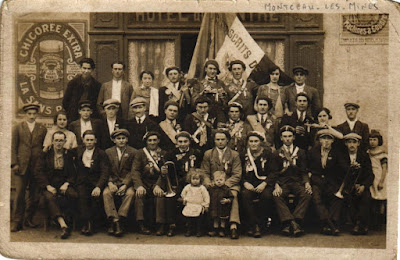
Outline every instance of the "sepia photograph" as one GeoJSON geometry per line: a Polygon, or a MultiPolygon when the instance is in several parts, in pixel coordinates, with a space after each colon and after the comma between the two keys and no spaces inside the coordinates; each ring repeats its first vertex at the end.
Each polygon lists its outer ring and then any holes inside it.
{"type": "Polygon", "coordinates": [[[393,1],[376,0],[298,1],[201,1],[180,0],[140,1],[136,0],[38,1],[11,0],[2,2],[1,15],[0,139],[2,143],[0,160],[1,170],[0,248],[2,256],[14,259],[299,259],[393,259],[397,258],[399,167],[399,122],[400,4],[393,1]]]}

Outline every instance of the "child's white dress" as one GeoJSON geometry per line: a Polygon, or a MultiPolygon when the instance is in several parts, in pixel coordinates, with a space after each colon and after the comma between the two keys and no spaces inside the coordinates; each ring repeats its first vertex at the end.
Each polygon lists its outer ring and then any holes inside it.
{"type": "Polygon", "coordinates": [[[369,154],[372,166],[372,170],[374,174],[375,178],[373,183],[370,187],[371,197],[376,200],[386,200],[387,198],[386,185],[386,179],[382,189],[378,191],[378,185],[380,181],[382,174],[382,164],[387,163],[388,156],[387,155],[383,149],[378,149],[374,151],[368,150],[368,154],[369,154]]]}
{"type": "Polygon", "coordinates": [[[192,186],[191,184],[187,184],[182,191],[181,196],[187,202],[182,212],[183,215],[187,217],[197,217],[201,214],[203,207],[209,207],[210,199],[209,193],[208,192],[204,185],[196,186],[192,186]]]}

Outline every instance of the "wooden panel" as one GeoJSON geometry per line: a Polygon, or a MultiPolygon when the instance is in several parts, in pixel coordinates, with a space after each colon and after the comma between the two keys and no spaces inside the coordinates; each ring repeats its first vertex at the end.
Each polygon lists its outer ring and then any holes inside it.
{"type": "Polygon", "coordinates": [[[308,35],[298,35],[291,37],[291,46],[290,48],[291,52],[290,57],[291,55],[291,68],[297,65],[300,65],[308,68],[309,72],[306,83],[311,86],[316,88],[319,90],[321,99],[323,98],[323,36],[316,35],[312,36],[308,35]]]}
{"type": "Polygon", "coordinates": [[[290,15],[290,19],[291,27],[292,30],[322,30],[323,28],[323,15],[321,14],[292,14],[294,15],[290,15]]]}
{"type": "Polygon", "coordinates": [[[112,79],[111,70],[110,64],[115,61],[120,60],[124,60],[123,44],[123,40],[122,36],[99,36],[91,36],[91,56],[94,60],[96,64],[96,69],[94,73],[95,78],[102,83],[106,82],[112,79]]]}
{"type": "Polygon", "coordinates": [[[90,16],[91,24],[91,28],[92,30],[97,29],[118,29],[122,27],[122,14],[116,13],[92,13],[90,16]]]}

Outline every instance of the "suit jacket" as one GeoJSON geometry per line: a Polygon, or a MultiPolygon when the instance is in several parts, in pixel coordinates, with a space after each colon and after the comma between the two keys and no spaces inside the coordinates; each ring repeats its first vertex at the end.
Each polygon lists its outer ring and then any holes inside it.
{"type": "MultiPolygon", "coordinates": [[[[311,116],[315,116],[314,115],[315,112],[322,107],[322,103],[320,97],[319,91],[313,87],[306,85],[305,84],[304,91],[309,97],[310,99],[309,109],[308,107],[307,113],[311,116]]],[[[296,97],[297,93],[295,84],[293,83],[286,88],[285,89],[285,93],[284,97],[285,99],[284,104],[288,104],[288,108],[292,112],[296,110],[296,97]]]]}
{"type": "Polygon", "coordinates": [[[63,152],[64,166],[62,170],[54,170],[54,150],[50,149],[49,151],[45,152],[41,152],[40,157],[37,162],[34,170],[35,178],[40,188],[45,189],[47,185],[50,185],[57,189],[67,181],[71,186],[76,182],[76,171],[73,152],[66,150],[63,152]]]}
{"type": "MultiPolygon", "coordinates": [[[[98,138],[97,136],[97,142],[98,140],[97,146],[101,148],[104,151],[109,148],[113,147],[115,145],[113,141],[111,139],[109,129],[107,122],[107,119],[103,118],[100,121],[100,133],[98,138]]],[[[118,117],[117,116],[116,123],[117,124],[119,129],[127,127],[126,126],[126,122],[122,119],[118,117]]]]}
{"type": "Polygon", "coordinates": [[[43,148],[43,144],[47,131],[46,127],[36,121],[32,134],[30,131],[26,121],[19,123],[13,127],[12,134],[11,161],[11,168],[15,165],[19,165],[19,174],[24,176],[29,166],[30,167],[34,167],[39,156],[43,148]]]}
{"type": "Polygon", "coordinates": [[[274,153],[272,152],[270,148],[265,148],[262,152],[258,157],[253,160],[257,168],[257,172],[258,176],[263,176],[268,177],[264,180],[258,179],[248,157],[247,152],[242,155],[243,175],[242,173],[243,178],[243,182],[249,182],[255,187],[263,182],[267,182],[268,186],[274,186],[275,182],[274,178],[276,178],[278,169],[277,160],[274,153]]]}
{"type": "MultiPolygon", "coordinates": [[[[312,118],[307,115],[306,116],[303,122],[300,121],[297,114],[297,110],[295,110],[291,116],[289,116],[285,114],[282,118],[281,124],[280,124],[279,128],[280,128],[285,125],[289,125],[295,128],[298,126],[301,126],[305,128],[305,135],[295,134],[294,146],[295,145],[302,149],[307,151],[308,150],[308,146],[312,146],[313,142],[312,138],[309,132],[307,130],[309,129],[303,124],[308,123],[312,123],[314,122],[312,118]]],[[[279,140],[279,146],[283,145],[282,144],[282,143],[279,136],[276,136],[276,140],[279,140]]]]}
{"type": "Polygon", "coordinates": [[[206,174],[206,177],[204,181],[205,185],[209,184],[212,179],[212,174],[216,171],[223,171],[227,174],[227,179],[225,183],[228,187],[237,191],[240,191],[240,182],[242,175],[242,167],[240,157],[238,152],[234,151],[227,147],[225,152],[223,156],[223,159],[222,163],[219,159],[218,151],[214,148],[209,150],[205,152],[201,166],[201,169],[205,170],[206,174]]]}
{"type": "MultiPolygon", "coordinates": [[[[154,167],[151,171],[149,164],[150,162],[147,157],[142,148],[137,152],[133,161],[131,172],[129,176],[133,182],[133,186],[135,190],[141,186],[147,189],[153,189],[160,175],[160,173],[154,167]]],[[[163,165],[165,160],[164,158],[166,153],[160,149],[159,153],[161,158],[158,163],[159,169],[163,165]]]]}
{"type": "MultiPolygon", "coordinates": [[[[172,99],[176,99],[172,93],[171,94],[167,94],[166,92],[168,88],[165,86],[159,88],[159,118],[160,120],[164,120],[166,118],[164,110],[164,106],[166,102],[172,99]]],[[[179,121],[183,121],[186,115],[190,113],[191,111],[191,106],[190,102],[187,101],[185,97],[183,97],[184,99],[180,108],[179,106],[179,112],[178,119],[179,121]]],[[[183,95],[182,91],[180,89],[182,85],[180,82],[178,87],[179,91],[183,95]]],[[[179,99],[175,101],[179,104],[179,99]]],[[[189,94],[190,96],[190,92],[189,90],[189,94]]]]}
{"type": "Polygon", "coordinates": [[[111,169],[110,176],[108,181],[113,183],[118,186],[125,184],[129,187],[132,185],[131,178],[128,177],[131,171],[132,165],[135,155],[137,151],[136,149],[129,146],[127,146],[125,151],[122,156],[120,161],[118,157],[117,147],[115,146],[110,148],[105,151],[108,157],[110,164],[111,169]]]}
{"type": "MultiPolygon", "coordinates": [[[[122,80],[121,85],[121,104],[118,113],[121,118],[125,120],[128,120],[128,114],[130,109],[130,105],[129,105],[132,98],[133,88],[131,84],[129,82],[122,80]]],[[[112,81],[108,81],[110,82],[103,83],[99,92],[99,94],[97,100],[97,110],[100,112],[98,113],[104,117],[105,117],[105,112],[103,106],[102,107],[103,102],[111,98],[112,98],[112,81]]]]}
{"type": "MultiPolygon", "coordinates": [[[[300,149],[297,154],[296,165],[292,166],[293,165],[289,166],[286,170],[282,172],[283,168],[283,164],[285,160],[281,157],[284,151],[282,146],[275,152],[276,158],[278,165],[278,170],[272,178],[275,180],[274,186],[276,182],[281,186],[285,184],[296,182],[303,184],[310,181],[307,172],[307,160],[306,155],[304,150],[300,149]]],[[[294,145],[294,150],[296,147],[294,145]]]]}
{"type": "MultiPolygon", "coordinates": [[[[77,142],[78,145],[82,145],[82,139],[81,135],[83,134],[81,131],[81,120],[79,119],[74,121],[69,124],[68,129],[75,134],[77,142]]],[[[93,131],[95,131],[98,142],[101,140],[102,128],[102,124],[101,120],[91,118],[90,120],[92,127],[93,131]]]]}
{"type": "Polygon", "coordinates": [[[240,121],[244,124],[240,127],[240,130],[234,133],[233,132],[233,129],[235,129],[236,124],[231,126],[230,121],[227,121],[226,124],[229,128],[229,132],[231,135],[231,138],[228,144],[229,148],[236,151],[240,154],[241,154],[245,153],[247,144],[246,143],[247,136],[250,131],[252,131],[252,129],[250,125],[245,123],[246,122],[240,121]]]}
{"type": "MultiPolygon", "coordinates": [[[[163,150],[168,151],[172,150],[177,147],[173,141],[175,141],[175,135],[172,140],[164,130],[162,127],[162,125],[170,124],[168,125],[171,126],[171,130],[172,129],[172,125],[167,121],[165,120],[159,123],[160,129],[160,145],[159,145],[163,150]]],[[[177,119],[176,123],[178,126],[178,123],[181,127],[182,130],[182,125],[177,119]]],[[[172,130],[171,133],[172,135],[174,134],[172,130]]],[[[176,126],[175,127],[176,129],[176,126]]]]}
{"type": "MultiPolygon", "coordinates": [[[[365,186],[365,189],[369,189],[369,186],[371,186],[374,180],[374,175],[372,171],[371,161],[369,156],[366,152],[361,149],[358,149],[357,153],[356,160],[361,166],[361,172],[356,183],[365,186]]],[[[348,152],[344,152],[346,153],[342,153],[342,157],[340,162],[341,166],[344,171],[344,176],[348,171],[350,167],[350,157],[348,152]]]]}
{"type": "Polygon", "coordinates": [[[76,159],[77,173],[78,174],[77,181],[77,185],[86,184],[90,184],[103,190],[109,178],[110,164],[107,156],[105,152],[97,147],[93,148],[95,149],[93,153],[92,160],[93,162],[91,168],[86,168],[82,161],[82,157],[84,152],[86,148],[83,146],[79,146],[77,149],[77,155],[76,159]]]}
{"type": "MultiPolygon", "coordinates": [[[[362,122],[358,120],[357,120],[354,126],[353,131],[351,130],[349,125],[347,121],[337,126],[337,130],[341,132],[344,136],[352,132],[356,133],[362,137],[361,145],[361,149],[365,150],[366,151],[368,149],[369,145],[369,128],[368,124],[362,122]]],[[[344,145],[344,140],[343,143],[344,145]]]]}
{"type": "MultiPolygon", "coordinates": [[[[241,93],[235,101],[236,102],[240,103],[243,107],[243,111],[245,116],[250,115],[255,113],[254,108],[254,102],[257,95],[258,89],[258,85],[253,81],[248,81],[247,80],[245,89],[246,95],[245,97],[244,92],[241,93]]],[[[232,81],[226,83],[226,90],[228,97],[228,102],[241,90],[242,86],[237,86],[233,80],[232,81]]]]}
{"type": "MultiPolygon", "coordinates": [[[[83,93],[85,88],[88,87],[88,94],[87,98],[91,103],[92,105],[96,104],[101,86],[101,83],[95,80],[91,75],[87,83],[84,83],[81,75],[78,75],[68,83],[66,91],[65,91],[62,103],[63,108],[67,111],[67,117],[70,122],[77,120],[79,117],[78,110],[79,106],[78,105],[83,93]]],[[[94,109],[92,116],[94,118],[98,118],[98,114],[97,109],[94,109]]]]}
{"type": "Polygon", "coordinates": [[[157,123],[156,123],[147,116],[146,116],[144,121],[140,124],[139,125],[134,117],[133,119],[128,121],[126,125],[126,129],[130,132],[129,143],[130,146],[136,149],[140,149],[146,146],[143,140],[143,136],[144,136],[146,132],[153,131],[160,132],[160,129],[157,123]]]}
{"type": "MultiPolygon", "coordinates": [[[[205,149],[203,148],[211,149],[213,146],[213,140],[212,136],[213,132],[217,127],[217,121],[215,116],[213,117],[210,113],[206,121],[208,122],[212,125],[212,129],[207,126],[206,125],[207,137],[207,143],[202,147],[198,147],[196,148],[200,148],[205,149]]],[[[187,131],[188,132],[192,135],[195,133],[198,128],[199,123],[201,122],[191,114],[190,114],[186,116],[183,126],[183,130],[187,131]]],[[[197,138],[200,140],[198,134],[197,138]]],[[[196,146],[198,146],[197,143],[196,146]]]]}
{"type": "Polygon", "coordinates": [[[263,132],[265,135],[265,142],[262,143],[265,144],[265,147],[271,147],[276,144],[277,136],[279,140],[279,124],[277,119],[274,114],[267,113],[268,116],[264,125],[260,121],[257,114],[247,116],[246,121],[246,125],[253,131],[258,131],[258,130],[254,128],[255,127],[261,126],[263,128],[263,132]],[[250,122],[254,120],[249,119],[255,119],[256,124],[254,127],[250,122]]]}

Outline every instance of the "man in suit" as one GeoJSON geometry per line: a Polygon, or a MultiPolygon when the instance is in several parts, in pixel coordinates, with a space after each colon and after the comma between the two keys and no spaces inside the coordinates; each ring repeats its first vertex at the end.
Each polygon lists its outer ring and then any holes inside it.
{"type": "Polygon", "coordinates": [[[337,126],[337,130],[343,134],[344,135],[346,135],[350,133],[355,133],[361,136],[362,140],[360,145],[360,149],[367,150],[369,146],[369,128],[368,124],[364,123],[359,120],[358,121],[357,115],[360,107],[358,104],[354,103],[346,103],[344,106],[346,110],[346,112],[347,118],[345,122],[337,126]]]}
{"type": "Polygon", "coordinates": [[[297,102],[296,95],[300,93],[306,93],[309,98],[309,107],[307,110],[307,114],[312,117],[314,116],[316,111],[322,107],[319,91],[313,87],[309,86],[305,84],[307,76],[309,73],[307,69],[301,66],[297,66],[293,68],[294,77],[293,78],[295,82],[293,83],[285,89],[285,98],[284,102],[288,107],[289,111],[288,116],[295,112],[297,102]]]}
{"type": "Polygon", "coordinates": [[[159,125],[161,129],[160,133],[161,135],[160,146],[163,150],[168,151],[172,150],[172,149],[176,148],[176,139],[175,137],[178,132],[182,131],[181,125],[179,120],[179,106],[177,102],[170,100],[165,103],[164,108],[164,112],[166,116],[166,119],[160,122],[159,125]]]}
{"type": "Polygon", "coordinates": [[[68,127],[68,129],[74,133],[76,137],[77,143],[78,145],[82,145],[82,137],[83,133],[87,130],[92,130],[96,132],[97,136],[101,139],[100,135],[102,132],[101,120],[97,119],[91,118],[91,116],[93,112],[92,105],[89,100],[83,100],[79,102],[79,111],[80,119],[73,121],[68,127]]]}
{"type": "Polygon", "coordinates": [[[52,137],[52,147],[46,152],[42,152],[40,159],[38,159],[35,169],[35,177],[42,192],[51,217],[57,221],[61,228],[62,232],[60,237],[65,240],[70,234],[70,228],[69,228],[66,220],[72,217],[75,213],[74,206],[78,197],[77,193],[73,187],[76,180],[76,171],[74,159],[72,152],[63,148],[66,141],[66,136],[64,132],[60,131],[56,131],[52,137]]]}
{"type": "Polygon", "coordinates": [[[164,86],[159,89],[159,116],[161,120],[164,120],[166,116],[164,110],[166,102],[171,101],[175,101],[178,105],[180,113],[179,118],[178,116],[179,121],[183,121],[185,117],[191,110],[191,97],[189,89],[186,82],[182,82],[181,73],[181,69],[175,66],[167,68],[165,72],[169,82],[164,86]]]}
{"type": "Polygon", "coordinates": [[[205,152],[201,166],[201,169],[205,170],[206,176],[203,184],[207,187],[213,187],[215,184],[212,178],[214,171],[222,171],[226,173],[227,178],[225,185],[229,187],[234,197],[232,203],[230,215],[230,220],[231,239],[238,239],[239,235],[237,229],[237,225],[240,224],[238,197],[238,193],[240,190],[240,182],[242,174],[242,169],[240,157],[238,152],[232,150],[228,147],[228,143],[231,137],[228,132],[220,129],[216,131],[214,137],[215,147],[205,152]]]}
{"type": "Polygon", "coordinates": [[[309,96],[304,93],[300,93],[296,95],[296,109],[292,115],[288,115],[286,114],[282,117],[281,126],[289,125],[295,128],[295,135],[294,144],[300,148],[307,151],[312,144],[310,133],[310,127],[309,125],[313,123],[313,119],[307,115],[307,108],[309,107],[310,101],[309,96]]]}
{"type": "Polygon", "coordinates": [[[307,161],[305,151],[293,144],[295,131],[293,127],[287,125],[280,128],[280,134],[283,144],[281,148],[276,151],[277,153],[278,163],[280,166],[280,172],[277,172],[274,185],[273,196],[281,223],[283,227],[282,232],[285,236],[293,235],[296,237],[301,236],[304,232],[301,225],[309,204],[311,198],[312,190],[307,171],[307,161]],[[292,214],[286,202],[287,196],[291,193],[295,194],[298,198],[298,202],[292,214]]]}
{"type": "Polygon", "coordinates": [[[103,102],[109,99],[117,99],[120,103],[120,108],[118,112],[118,116],[124,120],[128,120],[129,106],[132,96],[133,92],[133,88],[131,84],[123,79],[124,71],[125,67],[124,63],[120,61],[116,61],[111,64],[112,72],[113,79],[110,81],[102,84],[97,100],[97,109],[100,115],[104,117],[106,116],[103,106],[103,102]]]}
{"type": "Polygon", "coordinates": [[[220,72],[218,63],[214,60],[208,60],[205,64],[205,71],[206,75],[204,79],[194,84],[193,89],[192,97],[194,102],[201,96],[207,97],[210,101],[210,110],[209,110],[213,117],[216,117],[218,122],[226,122],[226,117],[224,112],[228,102],[228,97],[226,91],[226,87],[224,83],[220,80],[219,80],[217,76],[220,72]]]}
{"type": "Polygon", "coordinates": [[[129,132],[125,129],[117,129],[111,135],[111,137],[116,146],[109,148],[105,151],[110,162],[111,167],[111,171],[107,187],[104,188],[103,194],[104,208],[110,224],[108,231],[109,235],[114,235],[118,237],[123,235],[123,229],[121,222],[125,222],[134,197],[134,190],[132,186],[132,182],[129,176],[134,158],[137,150],[128,145],[129,132]],[[118,197],[121,201],[118,211],[115,205],[115,201],[118,197]]]}
{"type": "Polygon", "coordinates": [[[97,140],[95,132],[91,130],[86,130],[83,135],[83,146],[79,146],[77,149],[77,157],[76,161],[77,169],[77,181],[78,203],[80,213],[80,217],[83,224],[81,231],[81,234],[88,236],[93,233],[93,219],[99,207],[99,198],[109,178],[110,169],[107,155],[104,151],[96,147],[97,140]]]}
{"type": "Polygon", "coordinates": [[[36,183],[34,179],[33,170],[37,160],[38,159],[43,148],[43,144],[47,131],[46,127],[36,121],[36,120],[40,106],[36,104],[27,104],[23,106],[23,110],[25,113],[25,120],[13,127],[12,134],[11,161],[11,169],[15,184],[15,197],[13,204],[11,227],[11,232],[19,231],[22,227],[23,220],[25,219],[24,224],[29,227],[33,227],[37,226],[32,221],[33,216],[38,203],[36,183]],[[26,213],[25,212],[25,197],[26,189],[29,185],[29,199],[27,204],[26,213]]]}
{"type": "Polygon", "coordinates": [[[125,121],[118,116],[118,111],[120,107],[119,101],[115,99],[109,99],[105,101],[104,100],[103,105],[106,117],[101,119],[101,132],[97,139],[99,142],[98,146],[103,150],[107,149],[114,146],[114,142],[112,141],[111,136],[112,132],[120,128],[125,128],[125,121]]]}
{"type": "Polygon", "coordinates": [[[134,118],[127,123],[127,130],[130,132],[129,145],[137,149],[142,149],[145,145],[143,138],[147,132],[152,131],[161,132],[157,123],[156,123],[146,115],[146,108],[148,104],[145,98],[141,97],[136,97],[131,101],[130,105],[134,115],[134,118]]]}
{"type": "MultiPolygon", "coordinates": [[[[63,108],[67,111],[67,117],[70,122],[77,120],[79,117],[78,111],[79,105],[78,107],[79,101],[85,100],[89,100],[92,104],[96,104],[101,86],[101,83],[92,77],[92,72],[95,68],[95,64],[92,58],[84,58],[79,62],[81,69],[81,73],[69,82],[63,98],[62,104],[63,108]]],[[[97,110],[93,110],[93,118],[98,118],[98,114],[97,110]]]]}

